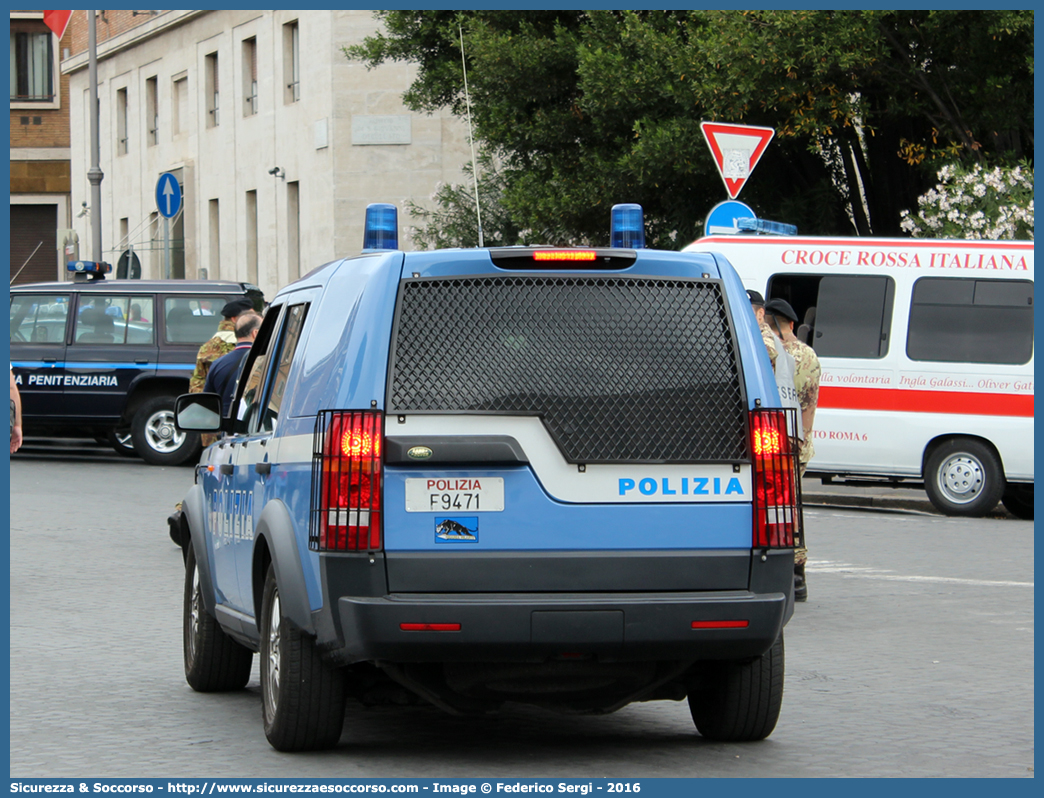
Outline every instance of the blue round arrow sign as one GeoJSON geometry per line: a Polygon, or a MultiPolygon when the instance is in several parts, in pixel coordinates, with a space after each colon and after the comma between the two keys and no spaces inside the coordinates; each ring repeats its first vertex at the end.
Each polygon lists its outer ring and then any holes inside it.
{"type": "Polygon", "coordinates": [[[756,219],[756,215],[752,209],[744,203],[733,200],[719,203],[710,210],[705,222],[705,235],[709,236],[717,234],[734,234],[740,232],[736,221],[741,218],[747,218],[756,219]]]}
{"type": "Polygon", "coordinates": [[[182,199],[181,189],[177,180],[172,173],[163,173],[158,180],[156,187],[156,201],[159,212],[164,218],[172,218],[180,210],[182,199]]]}

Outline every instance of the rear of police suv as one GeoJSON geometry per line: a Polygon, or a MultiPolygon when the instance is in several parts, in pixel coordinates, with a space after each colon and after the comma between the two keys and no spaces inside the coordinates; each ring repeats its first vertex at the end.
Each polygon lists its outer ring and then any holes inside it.
{"type": "MultiPolygon", "coordinates": [[[[368,339],[383,395],[364,404],[351,386],[328,391],[339,402],[316,408],[308,534],[328,620],[319,646],[339,664],[369,663],[414,692],[453,712],[484,711],[514,700],[574,711],[609,712],[635,700],[688,698],[699,731],[717,739],[760,739],[773,731],[782,692],[782,629],[792,610],[793,547],[799,523],[794,461],[770,368],[741,282],[721,256],[628,249],[558,249],[539,247],[387,254],[379,268],[365,258],[369,284],[355,301],[393,304],[388,331],[358,329],[349,314],[343,335],[368,339]]],[[[366,384],[366,376],[345,368],[344,379],[366,384]]]]}

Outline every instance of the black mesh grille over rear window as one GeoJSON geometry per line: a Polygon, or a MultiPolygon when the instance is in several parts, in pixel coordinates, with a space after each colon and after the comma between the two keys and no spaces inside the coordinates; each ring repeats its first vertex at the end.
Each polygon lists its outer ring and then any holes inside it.
{"type": "Polygon", "coordinates": [[[719,281],[591,276],[518,276],[418,278],[402,282],[392,352],[387,409],[391,413],[424,412],[477,412],[540,416],[567,460],[578,463],[735,461],[746,458],[745,404],[739,379],[734,342],[719,281]]]}

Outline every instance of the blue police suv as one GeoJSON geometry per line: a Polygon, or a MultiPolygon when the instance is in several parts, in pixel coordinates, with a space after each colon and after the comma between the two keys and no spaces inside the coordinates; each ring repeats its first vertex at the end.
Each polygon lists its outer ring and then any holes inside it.
{"type": "Polygon", "coordinates": [[[227,433],[204,452],[182,507],[185,546],[184,656],[187,681],[197,691],[241,690],[249,679],[253,652],[260,652],[263,726],[270,744],[283,751],[331,748],[342,735],[345,701],[423,700],[454,713],[485,713],[516,701],[572,712],[607,713],[635,701],[687,699],[698,732],[716,741],[758,740],[772,733],[780,711],[784,671],[783,628],[793,610],[793,545],[801,528],[794,454],[768,360],[743,285],[722,256],[645,250],[634,206],[616,206],[611,248],[524,247],[398,252],[393,207],[373,206],[363,254],[324,265],[276,295],[240,374],[230,418],[223,418],[216,393],[179,396],[175,415],[180,429],[227,433]]]}

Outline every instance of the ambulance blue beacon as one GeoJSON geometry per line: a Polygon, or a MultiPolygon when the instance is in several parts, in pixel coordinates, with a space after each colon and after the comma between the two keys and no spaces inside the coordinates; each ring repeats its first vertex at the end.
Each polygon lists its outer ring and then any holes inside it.
{"type": "Polygon", "coordinates": [[[772,373],[742,282],[721,255],[646,250],[640,206],[614,206],[609,248],[515,247],[399,252],[396,211],[391,205],[370,205],[362,254],[327,264],[277,293],[241,372],[229,418],[215,393],[179,396],[175,415],[180,430],[226,433],[204,452],[183,505],[185,551],[184,654],[187,681],[197,692],[237,690],[247,685],[253,653],[260,652],[263,725],[270,744],[282,751],[325,749],[340,741],[346,700],[430,703],[456,714],[492,712],[508,701],[572,712],[609,713],[635,701],[687,699],[696,728],[703,737],[727,741],[761,740],[773,731],[781,706],[784,670],[783,628],[793,611],[793,545],[801,527],[795,459],[772,373]]]}

